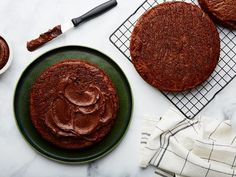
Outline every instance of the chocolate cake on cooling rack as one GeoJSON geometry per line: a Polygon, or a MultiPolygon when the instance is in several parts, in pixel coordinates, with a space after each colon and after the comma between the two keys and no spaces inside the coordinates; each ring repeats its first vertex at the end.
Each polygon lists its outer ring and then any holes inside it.
{"type": "Polygon", "coordinates": [[[166,2],[158,5],[145,12],[139,19],[135,26],[131,36],[130,51],[133,64],[140,76],[148,83],[162,91],[179,92],[191,89],[199,85],[207,79],[214,70],[218,62],[220,53],[220,41],[219,34],[214,24],[207,14],[201,10],[198,6],[189,3],[181,2],[166,2]]]}

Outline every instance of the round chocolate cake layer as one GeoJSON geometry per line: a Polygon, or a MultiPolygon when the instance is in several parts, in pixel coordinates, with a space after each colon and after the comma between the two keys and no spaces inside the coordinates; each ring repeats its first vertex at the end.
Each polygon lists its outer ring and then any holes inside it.
{"type": "Polygon", "coordinates": [[[118,97],[114,86],[108,75],[96,66],[81,60],[65,60],[54,65],[45,70],[36,80],[32,86],[30,98],[30,111],[33,124],[43,138],[57,146],[68,149],[78,149],[90,146],[100,141],[110,132],[115,121],[118,109],[118,97]]]}
{"type": "Polygon", "coordinates": [[[214,70],[218,62],[220,53],[220,43],[219,34],[214,24],[208,16],[198,7],[192,4],[181,2],[171,2],[159,4],[142,15],[136,24],[131,37],[130,50],[133,64],[138,72],[145,81],[162,91],[179,92],[194,88],[200,84],[208,78],[214,70]]]}
{"type": "Polygon", "coordinates": [[[198,0],[199,3],[203,10],[207,13],[208,13],[211,18],[215,21],[223,26],[224,26],[231,29],[236,29],[236,1],[234,0],[198,0]]]}

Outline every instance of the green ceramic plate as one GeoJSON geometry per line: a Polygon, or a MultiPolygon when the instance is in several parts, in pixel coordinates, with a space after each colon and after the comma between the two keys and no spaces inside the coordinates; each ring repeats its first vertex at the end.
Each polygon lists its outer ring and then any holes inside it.
{"type": "Polygon", "coordinates": [[[66,46],[64,47],[57,48],[43,54],[30,64],[23,73],[16,87],[14,99],[14,108],[16,120],[20,130],[25,139],[33,146],[33,148],[43,155],[51,159],[62,162],[77,163],[83,163],[95,160],[105,155],[115,148],[121,140],[127,129],[130,121],[132,110],[132,95],[130,86],[126,77],[117,64],[104,54],[96,50],[90,48],[79,46],[66,46]],[[66,150],[58,148],[43,140],[32,125],[29,112],[29,98],[31,86],[37,77],[48,67],[62,60],[69,59],[75,59],[79,58],[96,64],[108,74],[115,85],[118,93],[120,107],[117,119],[111,133],[103,140],[99,143],[83,150],[66,150]]]}

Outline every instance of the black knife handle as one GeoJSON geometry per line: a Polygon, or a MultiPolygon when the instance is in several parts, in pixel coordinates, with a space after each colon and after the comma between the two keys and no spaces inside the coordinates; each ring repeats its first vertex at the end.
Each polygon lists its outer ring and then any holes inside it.
{"type": "Polygon", "coordinates": [[[104,13],[117,5],[117,1],[115,0],[110,0],[96,7],[85,14],[79,17],[75,18],[72,19],[72,24],[73,22],[74,26],[78,26],[81,23],[87,21],[104,13]]]}

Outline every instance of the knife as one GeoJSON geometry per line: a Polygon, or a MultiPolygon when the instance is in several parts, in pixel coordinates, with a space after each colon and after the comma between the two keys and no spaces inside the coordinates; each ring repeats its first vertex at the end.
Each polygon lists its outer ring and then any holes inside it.
{"type": "Polygon", "coordinates": [[[46,32],[42,34],[37,38],[27,42],[27,48],[29,51],[33,51],[35,50],[44,44],[50,41],[55,38],[64,33],[70,29],[74,27],[76,27],[82,23],[92,19],[104,13],[117,5],[117,1],[115,0],[110,0],[94,8],[80,17],[74,18],[69,22],[61,25],[58,25],[54,27],[46,32]]]}

